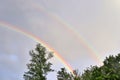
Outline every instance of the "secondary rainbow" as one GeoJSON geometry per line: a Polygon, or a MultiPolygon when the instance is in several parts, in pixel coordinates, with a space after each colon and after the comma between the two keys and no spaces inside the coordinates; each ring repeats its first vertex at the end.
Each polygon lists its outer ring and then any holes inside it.
{"type": "Polygon", "coordinates": [[[72,67],[70,66],[60,54],[61,53],[58,53],[55,49],[50,46],[45,42],[35,35],[27,31],[20,28],[18,28],[18,27],[3,21],[0,21],[0,27],[4,27],[14,31],[20,33],[29,38],[33,39],[33,40],[38,42],[42,44],[43,46],[47,48],[47,50],[54,52],[55,53],[53,53],[56,58],[66,67],[68,71],[69,71],[74,75],[72,67]]]}
{"type": "Polygon", "coordinates": [[[61,24],[63,25],[61,26],[65,26],[63,27],[70,31],[70,33],[73,33],[78,39],[80,43],[81,44],[85,46],[85,48],[87,48],[90,52],[91,56],[101,65],[103,64],[101,59],[100,58],[100,54],[98,54],[98,53],[94,48],[82,35],[75,29],[74,28],[73,26],[68,23],[64,20],[59,17],[59,16],[52,12],[48,11],[43,7],[33,2],[32,1],[31,6],[38,11],[45,13],[47,16],[53,19],[61,24]]]}

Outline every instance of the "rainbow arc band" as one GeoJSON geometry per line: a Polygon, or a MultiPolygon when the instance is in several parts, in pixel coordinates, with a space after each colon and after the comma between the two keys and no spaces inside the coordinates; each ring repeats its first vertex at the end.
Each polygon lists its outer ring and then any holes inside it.
{"type": "Polygon", "coordinates": [[[35,40],[33,41],[37,41],[37,42],[42,44],[43,46],[47,48],[47,50],[54,52],[55,53],[53,53],[56,58],[66,67],[68,71],[69,71],[74,75],[72,67],[70,66],[60,54],[61,53],[59,53],[53,48],[46,43],[38,37],[35,35],[23,29],[19,28],[18,27],[3,21],[0,21],[0,27],[4,27],[9,29],[18,33],[20,33],[25,36],[29,38],[35,40]]]}
{"type": "Polygon", "coordinates": [[[39,12],[42,12],[49,17],[55,21],[56,21],[61,25],[67,30],[71,33],[74,34],[79,41],[79,43],[83,45],[90,53],[91,56],[96,60],[99,65],[103,65],[102,60],[100,58],[100,54],[98,54],[98,53],[90,43],[73,27],[75,26],[73,26],[68,23],[63,19],[59,16],[53,12],[51,12],[47,10],[42,6],[39,5],[33,1],[31,1],[31,5],[33,8],[34,9],[39,12]]]}

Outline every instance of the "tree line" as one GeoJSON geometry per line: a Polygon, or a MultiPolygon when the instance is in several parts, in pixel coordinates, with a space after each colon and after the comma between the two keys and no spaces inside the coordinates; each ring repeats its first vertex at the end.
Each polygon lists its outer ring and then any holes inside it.
{"type": "MultiPolygon", "coordinates": [[[[77,70],[75,70],[73,71],[74,75],[72,73],[68,72],[67,71],[65,68],[61,68],[60,71],[57,71],[57,77],[56,75],[57,80],[120,80],[120,54],[119,54],[115,56],[111,55],[108,58],[107,56],[103,62],[103,65],[98,67],[99,66],[91,66],[84,70],[84,71],[81,75],[80,72],[77,70]]],[[[37,44],[35,49],[29,52],[30,56],[31,56],[30,63],[27,64],[28,71],[24,73],[23,77],[24,79],[25,80],[47,80],[47,77],[46,77],[49,72],[54,72],[54,69],[51,68],[52,64],[53,65],[49,60],[53,57],[53,53],[48,51],[47,50],[47,49],[40,44],[37,44]]]]}

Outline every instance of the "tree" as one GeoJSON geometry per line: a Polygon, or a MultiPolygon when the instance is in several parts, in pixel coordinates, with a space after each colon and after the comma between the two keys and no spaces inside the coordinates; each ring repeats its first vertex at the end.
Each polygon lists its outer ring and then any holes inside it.
{"type": "Polygon", "coordinates": [[[103,80],[101,77],[101,72],[99,67],[95,66],[91,66],[91,67],[86,69],[82,75],[82,80],[103,80]]]}
{"type": "MultiPolygon", "coordinates": [[[[58,76],[57,74],[57,79],[60,80],[120,80],[120,54],[116,55],[118,56],[109,55],[111,56],[107,57],[106,58],[103,62],[103,65],[99,67],[97,66],[92,66],[88,68],[85,70],[84,70],[83,74],[79,74],[78,70],[75,70],[73,71],[74,75],[72,73],[66,72],[68,71],[64,68],[61,68],[60,71],[57,72],[58,76]]],[[[28,70],[28,71],[24,73],[24,79],[27,80],[47,80],[46,75],[47,75],[49,71],[50,72],[54,71],[55,70],[51,69],[52,63],[49,62],[49,58],[50,60],[53,56],[51,52],[47,51],[45,47],[44,47],[40,44],[38,44],[35,49],[35,50],[30,51],[30,53],[31,59],[29,64],[27,64],[28,70]]]]}
{"type": "Polygon", "coordinates": [[[53,69],[51,69],[51,67],[52,63],[48,62],[49,59],[53,57],[52,53],[47,51],[45,47],[44,47],[40,44],[36,45],[36,46],[35,50],[30,51],[30,53],[29,53],[31,57],[30,63],[28,64],[27,65],[29,71],[25,72],[23,77],[24,77],[25,80],[46,80],[46,77],[47,73],[53,71],[53,69]]]}
{"type": "Polygon", "coordinates": [[[84,73],[82,75],[82,80],[120,80],[120,54],[116,55],[118,56],[109,55],[111,56],[107,57],[106,58],[103,62],[104,63],[103,66],[97,67],[98,66],[93,66],[90,68],[84,71],[84,73]]]}
{"type": "Polygon", "coordinates": [[[65,68],[61,68],[61,70],[56,73],[58,73],[57,78],[59,80],[72,80],[72,76],[67,72],[65,68]]]}
{"type": "Polygon", "coordinates": [[[73,71],[74,75],[72,73],[68,73],[65,68],[61,68],[60,72],[59,70],[58,72],[57,79],[60,80],[81,80],[80,73],[79,75],[78,70],[75,70],[73,71]]]}
{"type": "Polygon", "coordinates": [[[78,70],[75,70],[73,71],[74,75],[72,75],[73,79],[74,80],[82,80],[81,76],[78,70]]]}
{"type": "Polygon", "coordinates": [[[109,55],[111,56],[107,57],[106,58],[103,63],[105,64],[101,67],[103,69],[102,74],[104,73],[104,76],[105,80],[120,80],[120,54],[116,55],[118,56],[109,55]]]}

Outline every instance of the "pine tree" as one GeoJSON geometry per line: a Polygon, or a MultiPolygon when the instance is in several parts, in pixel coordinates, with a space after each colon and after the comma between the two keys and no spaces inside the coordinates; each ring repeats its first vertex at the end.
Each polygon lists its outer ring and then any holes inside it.
{"type": "Polygon", "coordinates": [[[48,62],[49,59],[53,57],[52,53],[47,51],[45,47],[44,47],[40,44],[39,44],[37,45],[36,46],[35,50],[30,51],[30,53],[29,53],[31,57],[30,63],[28,64],[27,65],[29,71],[25,72],[23,77],[24,77],[25,80],[47,80],[46,76],[48,72],[52,72],[54,70],[52,69],[51,68],[52,63],[48,62]]]}

